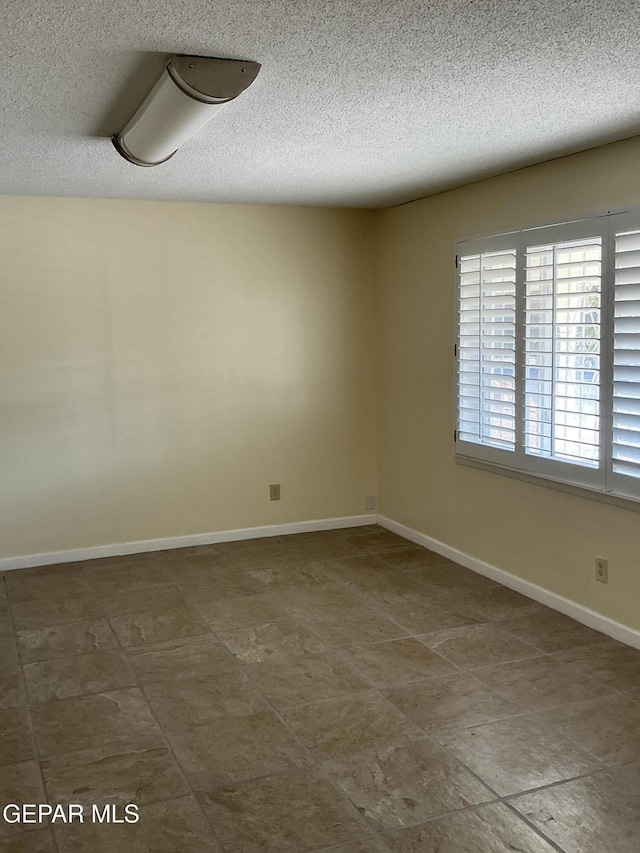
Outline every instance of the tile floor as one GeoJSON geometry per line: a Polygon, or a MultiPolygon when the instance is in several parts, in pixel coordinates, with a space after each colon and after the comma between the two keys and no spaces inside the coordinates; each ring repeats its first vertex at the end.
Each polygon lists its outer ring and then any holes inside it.
{"type": "Polygon", "coordinates": [[[4,573],[0,602],[0,799],[5,802],[100,804],[138,804],[140,819],[136,824],[13,825],[0,819],[0,853],[313,853],[501,853],[512,849],[527,853],[637,853],[640,834],[640,653],[375,526],[225,544],[4,573]]]}

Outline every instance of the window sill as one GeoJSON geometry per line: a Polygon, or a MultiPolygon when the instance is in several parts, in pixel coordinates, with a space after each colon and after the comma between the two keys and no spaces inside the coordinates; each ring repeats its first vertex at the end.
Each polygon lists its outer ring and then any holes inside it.
{"type": "Polygon", "coordinates": [[[585,498],[634,512],[640,512],[640,500],[632,497],[623,497],[603,492],[583,486],[562,482],[557,480],[531,474],[497,464],[478,460],[456,454],[456,464],[466,467],[473,468],[523,481],[533,485],[550,488],[579,497],[585,498]]]}

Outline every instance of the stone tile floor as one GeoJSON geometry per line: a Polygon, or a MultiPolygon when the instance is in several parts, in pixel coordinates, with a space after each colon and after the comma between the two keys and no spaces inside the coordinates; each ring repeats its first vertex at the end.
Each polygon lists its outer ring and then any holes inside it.
{"type": "Polygon", "coordinates": [[[640,653],[376,526],[240,542],[10,572],[4,574],[0,597],[0,798],[3,803],[75,803],[86,807],[84,824],[10,824],[0,819],[0,853],[272,853],[501,853],[510,849],[528,853],[637,853],[640,825],[640,653]],[[137,824],[92,824],[88,815],[93,804],[140,807],[137,824]]]}

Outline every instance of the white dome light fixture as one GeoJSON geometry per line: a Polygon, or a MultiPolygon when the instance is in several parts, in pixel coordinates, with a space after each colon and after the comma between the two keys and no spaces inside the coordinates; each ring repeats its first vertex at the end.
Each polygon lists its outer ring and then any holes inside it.
{"type": "Polygon", "coordinates": [[[194,56],[174,56],[169,60],[160,79],[121,133],[113,137],[113,143],[117,151],[128,161],[138,166],[156,166],[166,161],[228,102],[234,99],[250,86],[257,76],[261,66],[257,62],[194,56]]]}

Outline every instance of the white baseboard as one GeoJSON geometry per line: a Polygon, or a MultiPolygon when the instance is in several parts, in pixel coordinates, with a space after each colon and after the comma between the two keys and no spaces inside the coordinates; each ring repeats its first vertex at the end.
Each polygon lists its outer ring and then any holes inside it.
{"type": "Polygon", "coordinates": [[[0,571],[126,555],[185,547],[259,538],[378,524],[408,540],[427,548],[465,567],[569,616],[586,625],[630,646],[640,649],[640,632],[538,585],[476,558],[436,539],[383,516],[372,514],[359,515],[238,529],[112,544],[64,551],[34,554],[0,559],[0,571]]]}
{"type": "Polygon", "coordinates": [[[630,646],[640,649],[640,631],[627,626],[538,585],[469,555],[440,541],[383,516],[377,516],[377,524],[409,540],[441,555],[467,568],[491,579],[557,611],[569,616],[587,626],[630,646]]]}
{"type": "Polygon", "coordinates": [[[375,513],[362,515],[323,519],[230,530],[104,545],[72,550],[19,556],[0,559],[0,571],[10,570],[124,555],[241,540],[370,525],[377,523],[375,513]]]}

